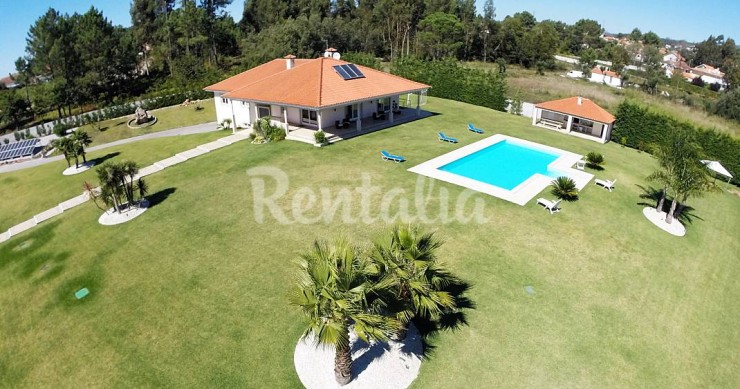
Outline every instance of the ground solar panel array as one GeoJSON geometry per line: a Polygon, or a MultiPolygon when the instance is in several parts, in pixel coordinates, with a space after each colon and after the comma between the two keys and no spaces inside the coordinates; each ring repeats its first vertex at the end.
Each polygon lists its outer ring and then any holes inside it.
{"type": "Polygon", "coordinates": [[[30,140],[25,140],[8,144],[0,145],[0,161],[10,160],[11,159],[33,155],[35,148],[39,146],[40,140],[38,139],[28,139],[30,140]]]}

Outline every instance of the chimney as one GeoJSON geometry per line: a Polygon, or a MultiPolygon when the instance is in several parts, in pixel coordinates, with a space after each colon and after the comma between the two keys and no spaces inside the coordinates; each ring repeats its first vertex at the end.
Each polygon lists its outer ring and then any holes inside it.
{"type": "Polygon", "coordinates": [[[286,64],[286,69],[291,69],[294,67],[295,61],[294,61],[296,57],[294,55],[290,54],[284,57],[286,64]]]}
{"type": "Polygon", "coordinates": [[[578,96],[577,103],[579,106],[582,105],[583,99],[582,97],[578,96]]]}
{"type": "Polygon", "coordinates": [[[326,49],[323,56],[327,58],[336,58],[337,49],[331,47],[326,49]]]}

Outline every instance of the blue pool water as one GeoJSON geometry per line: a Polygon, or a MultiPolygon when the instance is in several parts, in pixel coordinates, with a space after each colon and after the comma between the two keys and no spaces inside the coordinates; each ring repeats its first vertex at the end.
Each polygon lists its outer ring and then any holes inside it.
{"type": "Polygon", "coordinates": [[[536,173],[556,178],[558,174],[548,170],[547,166],[561,156],[507,141],[505,140],[490,146],[443,166],[438,169],[499,187],[510,191],[536,173]]]}

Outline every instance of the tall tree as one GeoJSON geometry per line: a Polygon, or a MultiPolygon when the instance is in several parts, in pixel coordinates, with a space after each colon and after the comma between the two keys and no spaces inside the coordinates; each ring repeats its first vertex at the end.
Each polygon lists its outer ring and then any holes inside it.
{"type": "Polygon", "coordinates": [[[440,12],[436,12],[431,14],[420,22],[419,42],[422,51],[425,57],[433,59],[440,59],[449,56],[455,56],[456,52],[463,46],[461,39],[464,33],[464,29],[462,24],[455,15],[440,12]]]}
{"type": "MultiPolygon", "coordinates": [[[[657,145],[655,152],[660,168],[648,178],[661,182],[665,188],[670,188],[674,194],[669,211],[666,216],[666,222],[670,224],[675,216],[679,202],[684,203],[688,198],[701,196],[705,192],[712,189],[713,185],[709,178],[706,167],[700,161],[702,157],[701,148],[696,142],[692,132],[682,127],[678,127],[669,131],[665,141],[657,145]]],[[[657,206],[662,207],[663,197],[657,206]]],[[[665,196],[665,189],[662,195],[665,196]]],[[[658,211],[662,211],[659,207],[658,211]]]]}

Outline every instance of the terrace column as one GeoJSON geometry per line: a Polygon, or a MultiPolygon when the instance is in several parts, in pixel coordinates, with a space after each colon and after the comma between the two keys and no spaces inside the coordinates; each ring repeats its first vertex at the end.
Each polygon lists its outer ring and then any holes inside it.
{"type": "Polygon", "coordinates": [[[421,116],[420,115],[420,106],[421,92],[418,92],[416,93],[417,97],[416,114],[417,117],[421,116]]]}
{"type": "Polygon", "coordinates": [[[389,118],[390,124],[393,124],[394,122],[394,118],[393,107],[390,111],[389,118]]]}
{"type": "Polygon", "coordinates": [[[570,132],[571,132],[571,128],[573,121],[573,117],[572,115],[568,115],[567,123],[566,128],[567,131],[570,132]]]}
{"type": "Polygon", "coordinates": [[[537,120],[540,110],[541,109],[535,108],[533,112],[532,120],[532,124],[533,126],[537,124],[537,120]]]}
{"type": "Polygon", "coordinates": [[[232,122],[231,125],[232,129],[232,133],[235,133],[236,131],[236,127],[237,127],[235,115],[234,110],[234,101],[233,99],[229,99],[229,103],[231,111],[231,118],[232,122]]]}
{"type": "Polygon", "coordinates": [[[360,102],[358,106],[358,117],[356,123],[356,128],[357,132],[361,132],[362,130],[362,122],[363,106],[363,102],[360,102]]]}
{"type": "Polygon", "coordinates": [[[319,131],[323,131],[322,126],[322,112],[321,110],[317,110],[317,119],[318,129],[319,131]]]}
{"type": "Polygon", "coordinates": [[[289,133],[288,115],[287,110],[288,112],[288,108],[287,107],[283,107],[283,114],[284,118],[285,130],[286,135],[290,134],[289,133]]]}
{"type": "Polygon", "coordinates": [[[250,123],[252,125],[252,129],[254,129],[254,123],[256,123],[259,119],[258,108],[256,103],[250,103],[250,110],[252,111],[250,123]]]}

